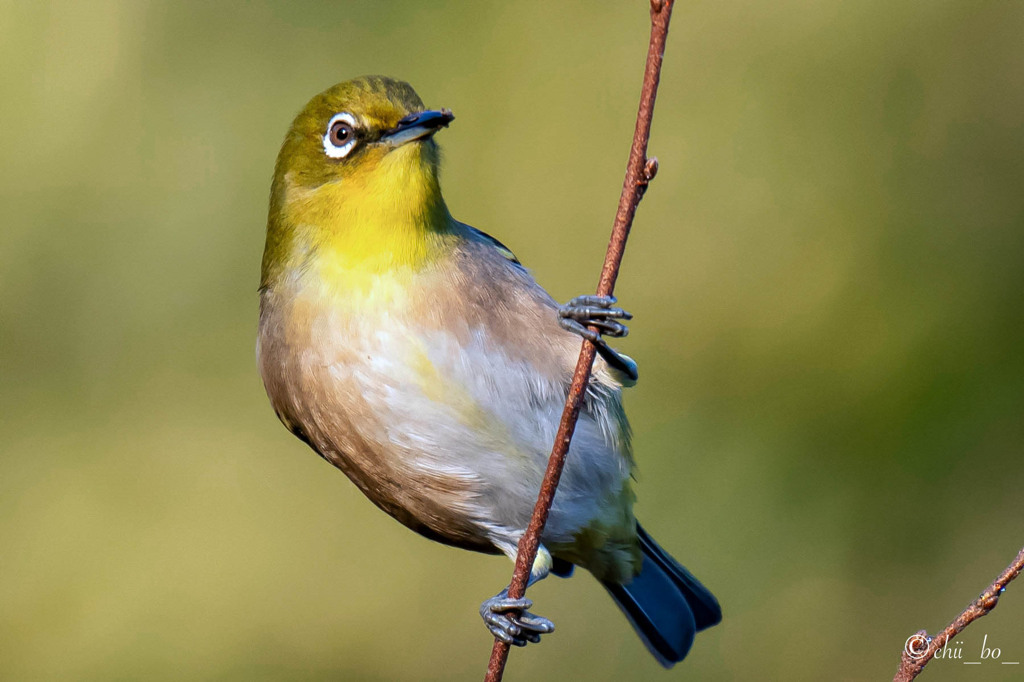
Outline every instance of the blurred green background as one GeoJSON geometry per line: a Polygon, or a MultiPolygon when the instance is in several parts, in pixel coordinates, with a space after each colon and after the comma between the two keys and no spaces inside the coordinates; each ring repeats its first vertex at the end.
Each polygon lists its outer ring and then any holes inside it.
{"type": "MultiPolygon", "coordinates": [[[[646,2],[0,2],[0,572],[0,678],[12,680],[441,680],[482,678],[490,643],[475,609],[509,579],[509,562],[431,544],[377,511],[346,479],[281,428],[269,407],[253,362],[258,275],[272,162],[292,116],[315,92],[356,74],[385,73],[411,81],[429,105],[452,107],[459,120],[439,137],[447,155],[443,187],[454,215],[506,241],[559,300],[593,289],[614,212],[633,123],[648,29],[646,2]]],[[[891,679],[907,635],[943,626],[1007,564],[1024,540],[1022,441],[1024,237],[1024,3],[933,1],[704,2],[677,4],[650,146],[662,168],[641,208],[616,293],[636,317],[623,349],[640,361],[642,380],[627,396],[640,464],[638,514],[651,531],[718,594],[727,616],[674,672],[660,670],[592,578],[548,579],[531,594],[560,630],[541,646],[511,655],[508,680],[891,679]]],[[[1024,583],[1010,587],[999,609],[961,635],[965,659],[976,658],[985,634],[1004,660],[1024,661],[1024,583]]],[[[1021,667],[934,661],[922,680],[1019,679],[1021,667]]]]}

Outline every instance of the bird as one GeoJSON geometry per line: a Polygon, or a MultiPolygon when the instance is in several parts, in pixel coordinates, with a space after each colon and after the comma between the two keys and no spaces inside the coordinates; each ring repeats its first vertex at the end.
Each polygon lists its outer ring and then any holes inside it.
{"type": "MultiPolygon", "coordinates": [[[[633,517],[633,458],[630,429],[622,404],[622,390],[638,381],[637,363],[609,346],[604,337],[624,337],[630,316],[612,297],[580,296],[560,306],[501,241],[452,217],[439,187],[440,150],[433,136],[455,119],[449,109],[427,109],[409,83],[383,76],[364,76],[340,83],[313,97],[292,121],[275,163],[259,289],[257,364],[272,407],[285,427],[343,473],[379,508],[424,537],[457,547],[515,558],[519,542],[530,519],[583,337],[596,344],[598,355],[529,583],[553,574],[566,577],[578,566],[590,572],[607,590],[654,657],[666,668],[685,658],[697,633],[721,621],[721,610],[713,594],[653,540],[633,517]]],[[[481,603],[480,614],[494,638],[521,647],[555,630],[551,620],[531,613],[532,600],[509,598],[507,588],[481,603]]]]}

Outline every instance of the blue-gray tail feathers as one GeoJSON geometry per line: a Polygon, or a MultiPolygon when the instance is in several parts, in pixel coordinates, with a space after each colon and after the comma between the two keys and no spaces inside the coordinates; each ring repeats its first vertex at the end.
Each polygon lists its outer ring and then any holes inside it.
{"type": "Polygon", "coordinates": [[[690,649],[696,633],[720,622],[722,617],[720,607],[715,597],[688,571],[659,546],[638,524],[637,529],[643,556],[641,571],[628,585],[603,583],[649,650],[661,664],[667,668],[684,659],[690,649]]]}

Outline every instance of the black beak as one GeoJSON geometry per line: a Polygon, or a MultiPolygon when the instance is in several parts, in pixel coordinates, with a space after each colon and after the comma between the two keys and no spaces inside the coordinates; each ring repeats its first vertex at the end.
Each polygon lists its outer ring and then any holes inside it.
{"type": "Polygon", "coordinates": [[[429,136],[437,132],[440,128],[445,127],[455,118],[450,109],[439,109],[412,113],[402,118],[395,127],[384,132],[382,139],[390,142],[395,146],[414,140],[429,136]]]}

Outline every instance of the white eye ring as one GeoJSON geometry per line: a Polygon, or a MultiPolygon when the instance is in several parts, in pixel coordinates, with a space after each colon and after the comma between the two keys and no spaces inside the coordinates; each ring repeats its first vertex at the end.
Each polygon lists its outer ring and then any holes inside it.
{"type": "Polygon", "coordinates": [[[323,138],[324,152],[331,158],[343,158],[353,149],[357,142],[355,133],[356,121],[352,115],[346,112],[342,112],[334,115],[330,120],[323,138]],[[341,137],[343,132],[346,137],[341,137]]]}

